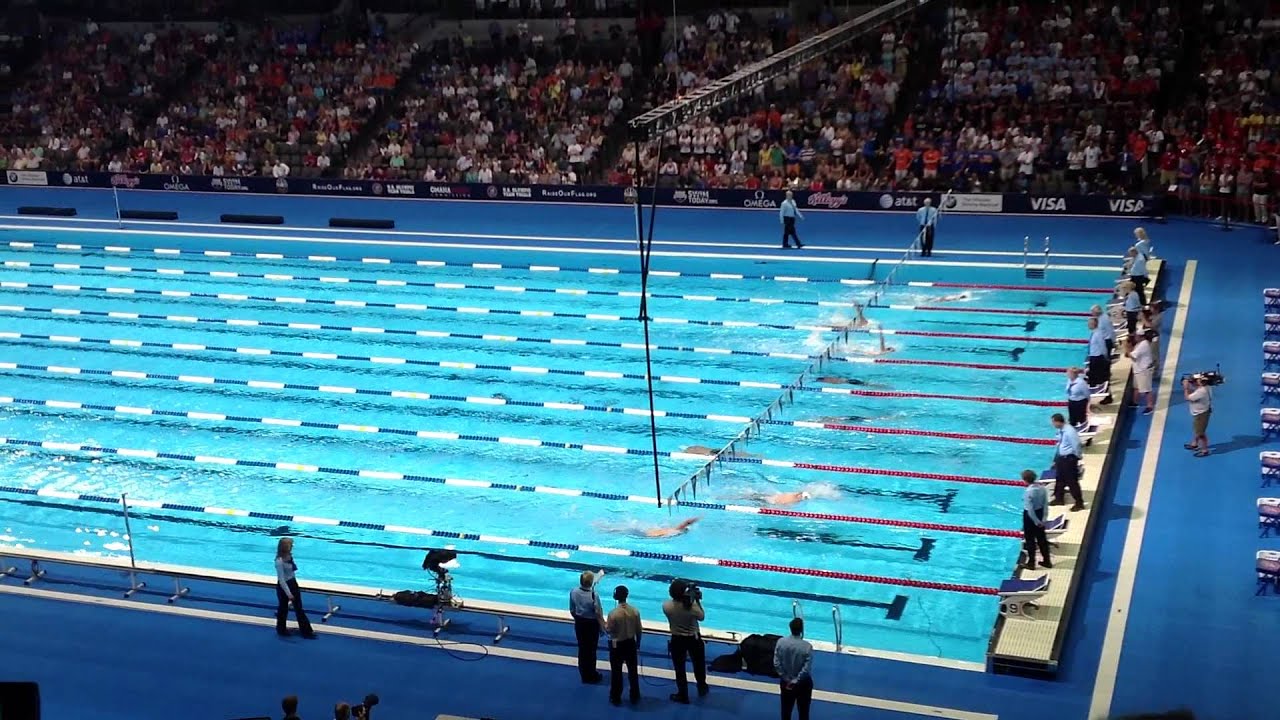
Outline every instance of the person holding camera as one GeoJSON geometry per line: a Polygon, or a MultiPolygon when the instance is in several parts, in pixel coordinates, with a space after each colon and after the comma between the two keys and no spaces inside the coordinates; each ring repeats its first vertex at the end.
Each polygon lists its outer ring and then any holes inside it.
{"type": "Polygon", "coordinates": [[[812,645],[803,639],[804,624],[802,618],[792,618],[789,625],[790,636],[779,639],[774,648],[774,669],[780,678],[781,717],[785,720],[790,720],[793,707],[797,709],[799,720],[808,720],[814,686],[811,674],[812,666],[812,645]]]}
{"type": "Polygon", "coordinates": [[[687,658],[692,661],[696,683],[699,695],[705,695],[710,691],[706,680],[705,649],[699,630],[699,622],[705,620],[705,613],[701,603],[702,595],[700,589],[688,581],[674,580],[669,587],[670,599],[663,603],[663,609],[668,621],[671,635],[670,650],[676,676],[677,692],[669,696],[672,701],[689,704],[688,686],[685,663],[687,658]]]}
{"type": "Polygon", "coordinates": [[[1190,443],[1183,444],[1186,449],[1194,451],[1194,457],[1205,457],[1209,455],[1209,442],[1207,436],[1207,429],[1212,411],[1212,394],[1207,384],[1199,377],[1195,375],[1189,375],[1182,378],[1183,391],[1192,417],[1193,437],[1190,443]]]}
{"type": "Polygon", "coordinates": [[[620,585],[615,588],[613,596],[618,604],[607,616],[605,626],[609,635],[610,689],[610,703],[616,706],[621,704],[622,688],[622,671],[624,664],[628,673],[630,696],[630,702],[635,705],[640,699],[640,687],[638,669],[638,647],[643,630],[640,615],[637,609],[628,603],[629,589],[624,585],[620,585]]]}
{"type": "Polygon", "coordinates": [[[580,586],[571,591],[569,597],[569,610],[573,618],[578,649],[578,667],[581,679],[584,684],[598,684],[603,678],[596,666],[596,655],[601,629],[605,622],[603,611],[595,588],[596,581],[605,573],[601,570],[597,573],[583,571],[580,576],[580,586]]]}
{"type": "Polygon", "coordinates": [[[1067,424],[1062,414],[1054,413],[1050,420],[1057,431],[1056,448],[1054,460],[1055,476],[1054,499],[1050,505],[1063,505],[1065,495],[1069,492],[1074,501],[1071,511],[1077,511],[1085,509],[1079,482],[1079,465],[1082,452],[1081,440],[1075,428],[1067,424]]]}

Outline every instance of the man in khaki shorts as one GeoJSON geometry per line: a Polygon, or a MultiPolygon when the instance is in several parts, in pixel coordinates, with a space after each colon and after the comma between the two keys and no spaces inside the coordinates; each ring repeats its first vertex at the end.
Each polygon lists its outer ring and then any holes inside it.
{"type": "Polygon", "coordinates": [[[1152,389],[1154,370],[1154,360],[1152,346],[1150,341],[1153,334],[1149,329],[1139,334],[1131,335],[1127,338],[1129,349],[1126,355],[1131,360],[1134,384],[1132,402],[1130,406],[1135,408],[1140,405],[1144,405],[1143,415],[1151,415],[1154,410],[1154,395],[1152,389]]]}
{"type": "Polygon", "coordinates": [[[1209,455],[1209,444],[1207,436],[1207,428],[1212,410],[1212,395],[1209,387],[1204,384],[1193,376],[1185,376],[1182,380],[1184,395],[1187,401],[1193,424],[1193,437],[1191,442],[1184,445],[1186,449],[1193,450],[1196,457],[1205,457],[1209,455]]]}

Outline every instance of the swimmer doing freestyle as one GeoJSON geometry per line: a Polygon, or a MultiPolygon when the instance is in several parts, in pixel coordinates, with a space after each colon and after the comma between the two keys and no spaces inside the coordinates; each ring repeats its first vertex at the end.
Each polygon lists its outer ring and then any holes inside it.
{"type": "Polygon", "coordinates": [[[640,537],[656,539],[675,537],[686,533],[695,524],[700,521],[701,517],[693,517],[681,521],[673,526],[641,526],[636,524],[620,525],[596,525],[600,531],[628,534],[640,537]]]}

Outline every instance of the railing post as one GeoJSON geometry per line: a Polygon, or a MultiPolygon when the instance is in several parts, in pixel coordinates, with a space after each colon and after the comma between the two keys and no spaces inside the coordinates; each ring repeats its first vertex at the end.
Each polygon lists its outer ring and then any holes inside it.
{"type": "Polygon", "coordinates": [[[135,554],[132,542],[133,538],[127,501],[127,493],[122,493],[120,497],[125,530],[125,536],[129,553],[130,567],[129,574],[129,589],[124,593],[124,597],[128,598],[141,589],[145,588],[145,583],[138,580],[135,554]]]}
{"type": "Polygon", "coordinates": [[[793,618],[803,618],[803,609],[801,605],[797,600],[792,600],[792,606],[793,618]]]}
{"type": "Polygon", "coordinates": [[[832,605],[832,615],[835,634],[834,634],[837,653],[841,650],[843,645],[843,637],[842,616],[838,605],[832,605]]]}

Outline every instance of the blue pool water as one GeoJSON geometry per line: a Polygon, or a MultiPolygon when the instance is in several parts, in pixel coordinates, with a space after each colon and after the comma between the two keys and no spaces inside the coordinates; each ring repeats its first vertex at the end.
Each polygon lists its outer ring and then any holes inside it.
{"type": "MultiPolygon", "coordinates": [[[[0,362],[1,434],[10,438],[650,496],[655,494],[651,456],[594,448],[535,447],[531,441],[649,450],[644,356],[632,256],[540,251],[371,246],[139,234],[94,235],[31,230],[8,235],[33,247],[0,247],[0,362]],[[288,254],[288,258],[208,257],[205,250],[288,254]],[[65,403],[149,409],[154,412],[78,409],[65,403]],[[296,422],[342,424],[342,428],[299,427],[296,422]],[[84,243],[84,249],[56,249],[52,243],[84,243]]],[[[706,509],[689,535],[664,541],[637,537],[636,531],[696,514],[630,502],[343,475],[7,447],[1,456],[9,485],[401,526],[726,559],[789,567],[989,587],[1008,576],[1019,550],[1015,539],[706,509]]],[[[897,261],[818,263],[662,257],[651,280],[656,408],[689,416],[658,418],[660,452],[723,446],[780,394],[749,383],[791,383],[837,333],[796,327],[849,322],[850,309],[897,261]]],[[[997,610],[989,596],[763,571],[461,540],[455,588],[461,596],[560,608],[578,569],[603,566],[628,584],[641,607],[655,609],[672,577],[692,577],[707,589],[710,628],[768,632],[783,627],[796,602],[815,619],[840,606],[847,645],[979,661],[997,610]]],[[[1105,293],[936,288],[906,283],[950,282],[1106,289],[1116,270],[1100,262],[1095,270],[1051,270],[1046,281],[1026,280],[1020,268],[919,263],[903,266],[868,317],[888,331],[981,334],[988,339],[886,334],[894,365],[843,350],[816,375],[858,379],[857,389],[1049,400],[1061,397],[1062,373],[1022,368],[1061,368],[1082,360],[1084,346],[1047,340],[1084,338],[1084,318],[1030,313],[1081,312],[1105,293]],[[948,312],[905,309],[964,292],[948,312]],[[949,367],[896,361],[945,361],[995,367],[949,367]]],[[[269,573],[275,533],[294,533],[304,577],[398,589],[424,586],[420,549],[447,543],[411,533],[138,509],[131,542],[142,560],[269,573]]],[[[726,462],[697,493],[701,502],[751,504],[752,494],[809,489],[817,495],[794,510],[1003,530],[1019,528],[1019,488],[726,462]]],[[[976,477],[1015,478],[1018,470],[1047,466],[1052,449],[1028,443],[770,425],[743,449],[763,459],[976,477]]],[[[1052,409],[1034,405],[833,394],[810,382],[776,418],[917,431],[1045,438],[1052,409]]],[[[32,547],[111,554],[127,551],[118,512],[72,502],[0,495],[2,540],[32,547]]],[[[664,496],[702,467],[702,457],[659,457],[664,496]]],[[[832,640],[834,627],[823,619],[809,624],[813,638],[832,640]]],[[[855,332],[850,348],[874,349],[879,335],[855,332]]]]}

